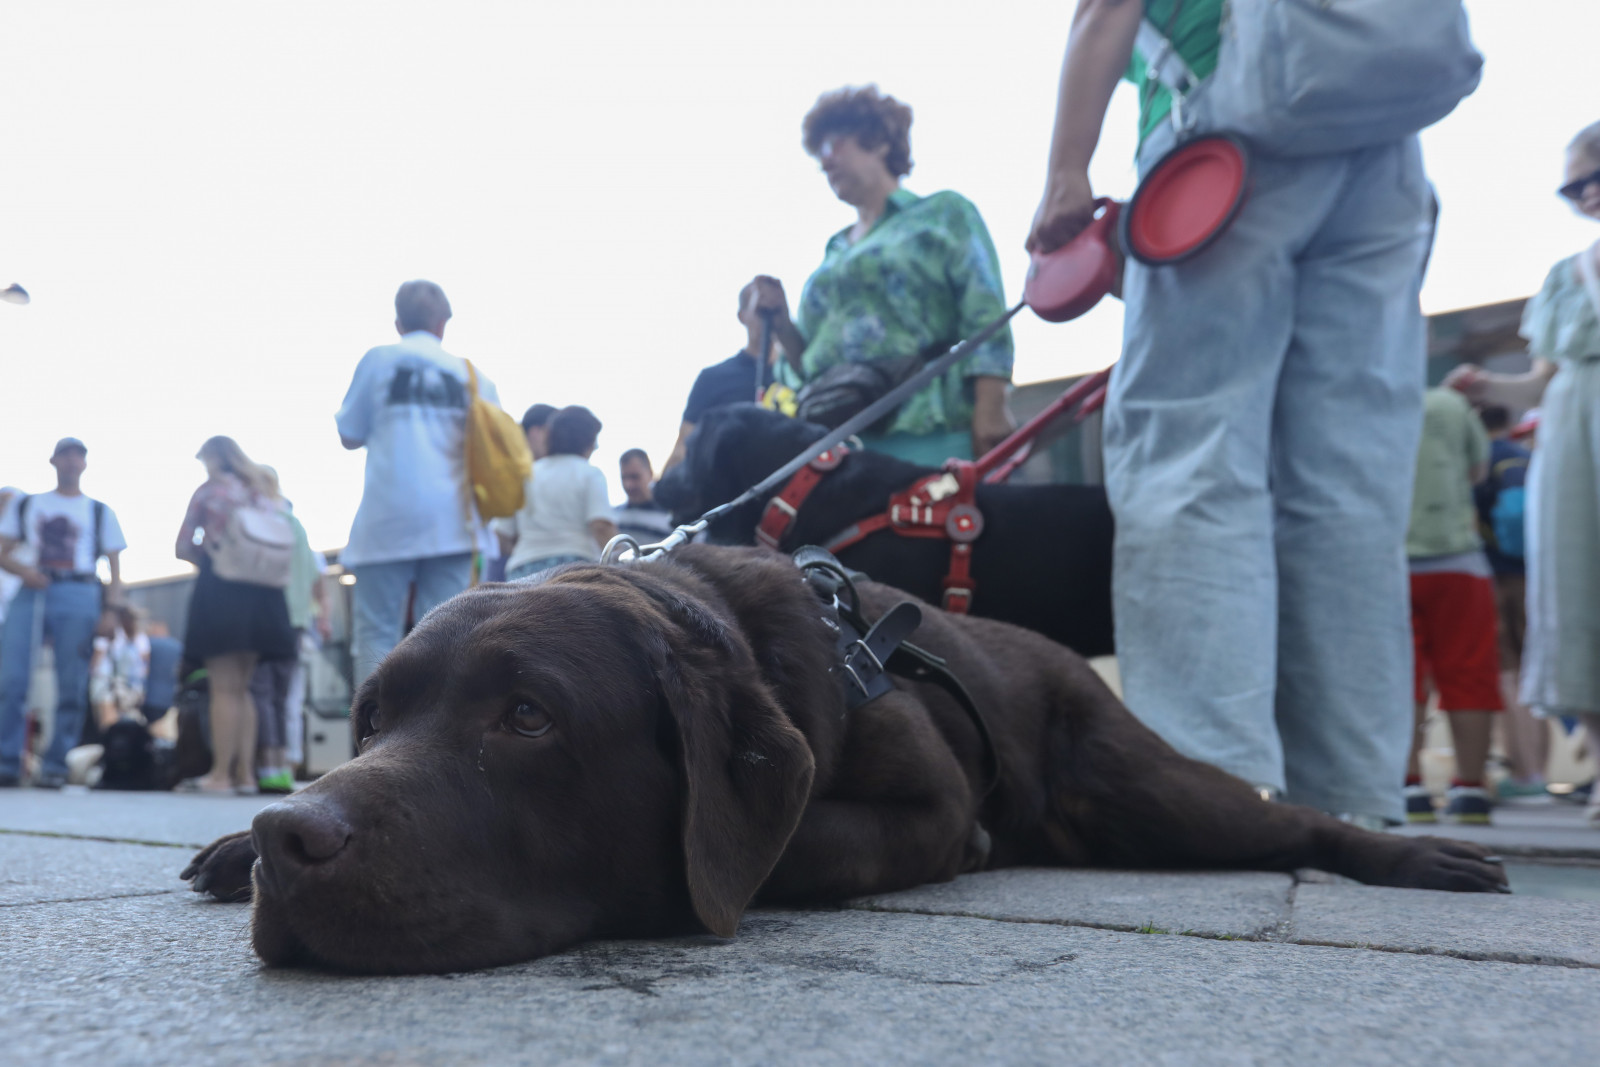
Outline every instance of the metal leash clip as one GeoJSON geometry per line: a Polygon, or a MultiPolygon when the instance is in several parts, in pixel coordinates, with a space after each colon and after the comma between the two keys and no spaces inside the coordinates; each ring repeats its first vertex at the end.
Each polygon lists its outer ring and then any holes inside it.
{"type": "Polygon", "coordinates": [[[709,519],[702,518],[694,522],[677,527],[662,541],[641,546],[633,536],[619,533],[608,541],[601,554],[600,563],[607,564],[654,561],[665,558],[678,548],[688,543],[709,526],[709,519]]]}

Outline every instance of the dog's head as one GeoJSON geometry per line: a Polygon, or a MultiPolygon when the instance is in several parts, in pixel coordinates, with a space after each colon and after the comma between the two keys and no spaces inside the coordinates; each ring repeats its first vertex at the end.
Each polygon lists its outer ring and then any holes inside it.
{"type": "Polygon", "coordinates": [[[103,747],[101,787],[109,789],[149,789],[154,760],[152,739],[145,724],[129,719],[122,719],[104,729],[102,736],[103,747]]]}
{"type": "MultiPolygon", "coordinates": [[[[654,489],[655,500],[672,511],[675,523],[691,522],[709,509],[730,501],[799,453],[826,433],[826,427],[794,419],[752,403],[740,403],[707,410],[687,441],[684,460],[661,477],[654,489]]],[[[751,544],[763,502],[755,502],[711,524],[712,539],[721,543],[751,544]]]]}
{"type": "Polygon", "coordinates": [[[543,583],[488,585],[461,595],[428,615],[359,689],[352,713],[361,754],[290,799],[261,811],[252,826],[257,850],[253,946],[268,964],[310,963],[364,972],[449,971],[529,959],[592,937],[653,935],[702,929],[727,937],[780,856],[804,809],[814,769],[810,749],[763,683],[749,646],[708,587],[669,565],[613,567],[586,565],[559,570],[543,583]]]}

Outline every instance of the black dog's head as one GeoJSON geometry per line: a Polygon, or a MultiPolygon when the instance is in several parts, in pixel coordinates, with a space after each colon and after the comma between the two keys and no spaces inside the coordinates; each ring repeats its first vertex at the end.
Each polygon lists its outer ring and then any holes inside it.
{"type": "Polygon", "coordinates": [[[778,859],[805,806],[814,766],[810,750],[762,680],[748,644],[710,588],[678,567],[654,565],[630,567],[573,566],[540,583],[487,585],[459,596],[429,614],[359,690],[352,715],[361,755],[256,818],[254,949],[268,964],[316,964],[369,973],[441,972],[535,958],[585,939],[704,929],[726,937],[778,859]]]}
{"type": "MultiPolygon", "coordinates": [[[[654,489],[655,500],[672,511],[675,523],[691,522],[709,509],[732,500],[827,433],[823,426],[794,419],[752,403],[740,403],[708,410],[687,441],[685,459],[662,477],[654,489]]],[[[751,544],[764,501],[756,501],[713,522],[709,532],[713,541],[726,544],[751,544]]]]}
{"type": "Polygon", "coordinates": [[[103,747],[101,788],[120,790],[144,790],[158,787],[152,780],[155,763],[153,741],[146,726],[130,719],[122,719],[104,729],[102,736],[103,747]]]}

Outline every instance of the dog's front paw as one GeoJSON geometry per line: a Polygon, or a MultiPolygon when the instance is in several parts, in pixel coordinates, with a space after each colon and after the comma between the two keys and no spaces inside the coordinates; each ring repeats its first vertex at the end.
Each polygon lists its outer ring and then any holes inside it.
{"type": "Polygon", "coordinates": [[[257,856],[251,835],[248,830],[219,838],[196,854],[179,876],[183,880],[190,881],[193,892],[212,895],[217,901],[232,902],[249,900],[252,893],[251,872],[257,856]]]}
{"type": "Polygon", "coordinates": [[[1468,842],[1432,837],[1422,837],[1411,839],[1392,839],[1403,851],[1384,882],[1395,886],[1463,892],[1511,892],[1506,874],[1498,857],[1482,846],[1468,842]]]}

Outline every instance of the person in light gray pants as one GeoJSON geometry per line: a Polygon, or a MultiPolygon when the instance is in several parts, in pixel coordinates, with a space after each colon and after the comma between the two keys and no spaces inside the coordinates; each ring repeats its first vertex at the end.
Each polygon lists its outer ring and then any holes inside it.
{"type": "MultiPolygon", "coordinates": [[[[1203,760],[1256,784],[1265,797],[1283,796],[1375,828],[1404,817],[1401,789],[1409,736],[1411,671],[1405,538],[1423,402],[1426,337],[1418,296],[1436,208],[1415,135],[1357,150],[1291,158],[1253,154],[1249,196],[1228,230],[1193,257],[1153,268],[1129,260],[1124,278],[1125,345],[1108,387],[1104,433],[1107,490],[1116,521],[1112,599],[1124,696],[1133,712],[1185,755],[1203,760]]],[[[1142,17],[1161,29],[1187,67],[1203,79],[1217,66],[1223,4],[1218,0],[1080,0],[1067,47],[1046,189],[1027,244],[1045,252],[1074,237],[1095,210],[1087,172],[1112,89],[1128,65],[1142,17]]],[[[1171,94],[1142,73],[1140,170],[1143,174],[1175,144],[1171,94]]]]}
{"type": "MultiPolygon", "coordinates": [[[[1415,139],[1336,156],[1253,160],[1254,193],[1228,232],[1214,246],[1182,264],[1154,268],[1128,263],[1124,350],[1108,389],[1104,441],[1108,492],[1117,524],[1113,578],[1117,643],[1127,704],[1178,750],[1323,811],[1399,820],[1411,678],[1405,538],[1424,391],[1426,332],[1417,297],[1431,234],[1431,193],[1415,139]]],[[[1139,155],[1145,167],[1170,147],[1170,126],[1154,132],[1139,155]]]]}

